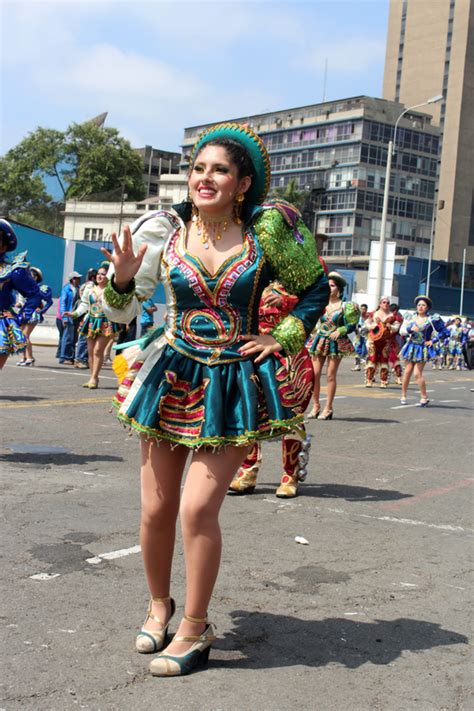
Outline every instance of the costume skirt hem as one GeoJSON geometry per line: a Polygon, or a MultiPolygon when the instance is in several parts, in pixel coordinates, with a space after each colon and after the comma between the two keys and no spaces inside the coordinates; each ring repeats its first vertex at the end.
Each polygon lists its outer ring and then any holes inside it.
{"type": "MultiPolygon", "coordinates": [[[[242,447],[249,446],[258,441],[276,439],[301,427],[304,422],[304,413],[283,421],[269,420],[264,427],[257,431],[248,431],[242,434],[234,436],[230,435],[201,437],[189,437],[177,435],[143,425],[134,419],[122,413],[118,413],[116,418],[125,426],[149,438],[166,441],[176,446],[181,445],[196,450],[203,447],[209,447],[215,449],[228,446],[242,447]]],[[[114,399],[113,406],[118,409],[123,404],[114,399]]]]}

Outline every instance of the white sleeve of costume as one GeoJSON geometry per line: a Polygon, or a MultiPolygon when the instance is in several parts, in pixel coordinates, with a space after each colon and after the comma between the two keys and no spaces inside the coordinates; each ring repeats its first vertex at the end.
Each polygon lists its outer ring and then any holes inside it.
{"type": "Polygon", "coordinates": [[[82,292],[81,298],[77,306],[74,310],[75,317],[78,318],[85,314],[89,312],[90,306],[90,293],[93,287],[93,283],[87,283],[82,292]]]}
{"type": "MultiPolygon", "coordinates": [[[[135,278],[135,294],[131,302],[121,309],[115,308],[104,302],[104,312],[109,320],[119,323],[130,323],[141,311],[141,302],[152,296],[160,279],[161,259],[165,244],[175,229],[163,211],[158,213],[154,212],[147,213],[135,221],[131,226],[133,251],[136,255],[141,245],[145,243],[147,247],[141,266],[135,278]]],[[[114,267],[111,263],[108,274],[110,280],[114,273],[114,267]]],[[[123,240],[122,234],[118,239],[121,244],[123,240]]]]}

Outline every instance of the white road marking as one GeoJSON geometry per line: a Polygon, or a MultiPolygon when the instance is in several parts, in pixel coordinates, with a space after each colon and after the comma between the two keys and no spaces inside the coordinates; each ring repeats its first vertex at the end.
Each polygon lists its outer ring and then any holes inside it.
{"type": "Polygon", "coordinates": [[[130,555],[141,552],[141,545],[136,545],[129,548],[123,549],[118,550],[100,554],[91,558],[86,559],[86,562],[93,565],[96,565],[100,563],[104,560],[112,560],[130,555]]]}
{"type": "Polygon", "coordinates": [[[60,576],[60,574],[56,574],[40,573],[39,574],[35,574],[30,576],[29,577],[34,580],[41,580],[39,581],[49,580],[60,576]]]}
{"type": "Polygon", "coordinates": [[[442,403],[456,403],[461,401],[459,400],[440,400],[437,402],[442,403]]]}
{"type": "Polygon", "coordinates": [[[459,386],[457,387],[452,387],[449,389],[454,390],[465,390],[468,388],[465,386],[459,386]]]}
{"type": "MultiPolygon", "coordinates": [[[[46,373],[47,372],[58,374],[67,375],[71,375],[83,377],[85,376],[90,377],[90,372],[80,368],[80,372],[76,372],[73,370],[56,370],[49,368],[41,367],[41,370],[28,369],[28,372],[46,373]]],[[[117,381],[117,378],[114,376],[107,376],[100,373],[100,379],[107,379],[117,381]]],[[[5,366],[8,367],[16,367],[14,366],[5,366]]]]}
{"type": "Polygon", "coordinates": [[[424,526],[430,528],[455,532],[461,532],[474,533],[473,529],[464,528],[460,526],[454,526],[446,524],[434,524],[422,521],[385,516],[377,516],[366,514],[360,514],[344,511],[346,510],[335,508],[330,508],[324,509],[317,506],[313,508],[323,512],[326,511],[353,516],[389,522],[417,526],[424,526]]]}
{"type": "Polygon", "coordinates": [[[405,409],[413,407],[418,407],[420,406],[419,403],[414,403],[412,404],[400,405],[396,406],[392,406],[391,409],[396,409],[394,410],[401,409],[405,409]]]}

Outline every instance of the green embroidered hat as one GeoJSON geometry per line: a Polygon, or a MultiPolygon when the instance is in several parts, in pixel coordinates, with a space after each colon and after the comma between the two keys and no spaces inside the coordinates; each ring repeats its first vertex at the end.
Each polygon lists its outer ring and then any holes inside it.
{"type": "Polygon", "coordinates": [[[246,125],[229,122],[213,125],[201,133],[194,146],[190,158],[190,165],[192,165],[198,151],[208,142],[218,139],[229,139],[241,144],[247,151],[254,167],[255,173],[250,187],[246,194],[250,202],[254,204],[262,204],[269,190],[271,169],[269,156],[265,145],[261,138],[246,125]]]}

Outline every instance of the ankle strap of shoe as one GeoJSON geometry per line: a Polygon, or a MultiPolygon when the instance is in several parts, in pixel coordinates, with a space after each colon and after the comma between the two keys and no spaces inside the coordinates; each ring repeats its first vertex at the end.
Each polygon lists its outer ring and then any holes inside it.
{"type": "Polygon", "coordinates": [[[199,618],[184,614],[183,617],[186,620],[192,623],[203,623],[201,624],[207,623],[208,619],[207,615],[203,618],[199,618]]]}
{"type": "Polygon", "coordinates": [[[170,596],[166,596],[168,597],[153,597],[151,598],[152,602],[156,602],[165,603],[169,602],[171,600],[170,596]]]}

